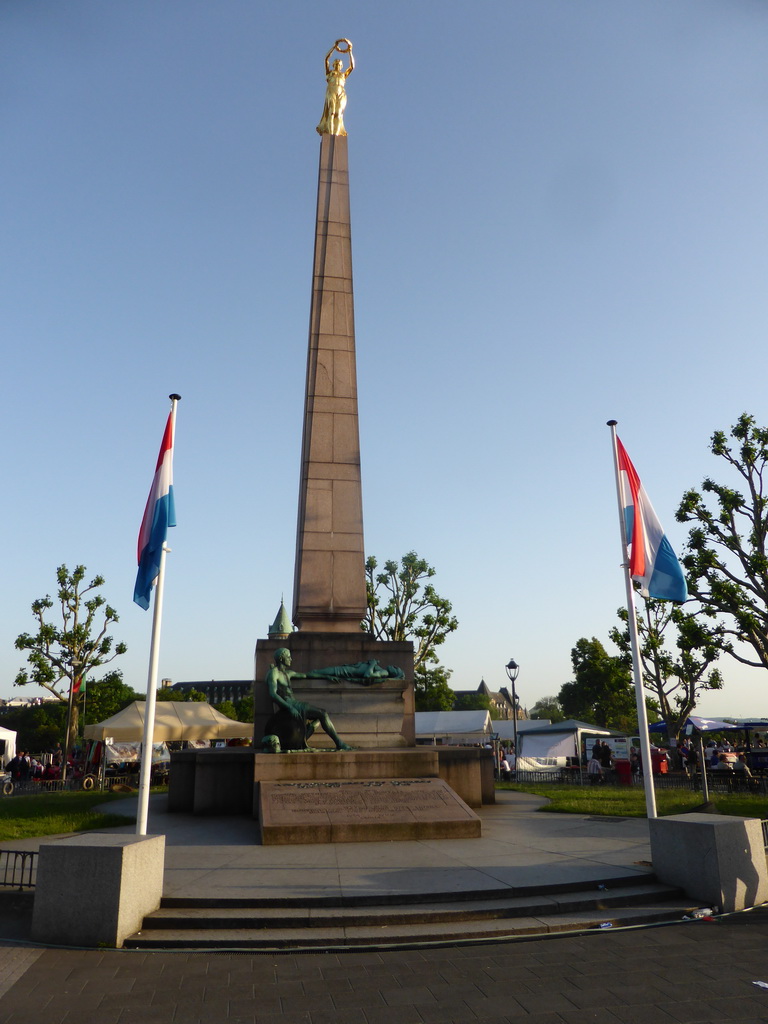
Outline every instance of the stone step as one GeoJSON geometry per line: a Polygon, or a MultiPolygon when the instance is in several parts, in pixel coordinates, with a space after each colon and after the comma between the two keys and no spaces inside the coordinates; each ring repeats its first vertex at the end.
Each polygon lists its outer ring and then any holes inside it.
{"type": "Polygon", "coordinates": [[[433,923],[566,914],[575,912],[600,911],[614,907],[626,907],[680,899],[680,890],[654,882],[608,891],[573,891],[554,896],[506,896],[498,898],[477,898],[459,901],[437,901],[403,905],[355,906],[274,906],[247,908],[220,903],[210,907],[163,907],[145,918],[142,930],[223,929],[301,929],[335,927],[380,927],[415,923],[433,923]]]}
{"type": "Polygon", "coordinates": [[[160,907],[214,908],[223,906],[245,908],[298,908],[302,909],[324,907],[375,907],[411,905],[423,905],[429,903],[464,903],[479,900],[495,900],[513,897],[546,896],[576,892],[623,891],[629,888],[656,883],[654,873],[634,871],[626,875],[602,876],[580,881],[556,882],[522,886],[504,886],[492,889],[436,891],[432,892],[391,891],[387,893],[332,895],[262,896],[234,897],[163,896],[160,907]]]}
{"type": "Polygon", "coordinates": [[[310,927],[306,933],[290,926],[261,928],[239,927],[208,928],[201,922],[198,928],[168,929],[145,929],[126,940],[126,948],[167,949],[191,949],[200,948],[277,950],[328,949],[342,947],[418,946],[424,944],[447,944],[464,940],[496,940],[616,927],[643,925],[679,920],[692,909],[689,904],[662,901],[644,906],[589,910],[561,914],[524,917],[381,924],[373,920],[364,925],[345,925],[310,927]]]}

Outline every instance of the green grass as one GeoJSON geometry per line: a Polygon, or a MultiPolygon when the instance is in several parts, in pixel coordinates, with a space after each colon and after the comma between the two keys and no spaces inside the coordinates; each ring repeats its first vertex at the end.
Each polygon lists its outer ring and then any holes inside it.
{"type": "MultiPolygon", "coordinates": [[[[646,816],[645,795],[641,787],[626,787],[499,783],[497,788],[529,793],[545,797],[551,802],[539,809],[546,812],[572,813],[609,816],[642,817],[646,816]]],[[[710,794],[712,803],[720,814],[761,818],[768,818],[768,800],[763,796],[747,794],[710,794]]],[[[656,791],[657,812],[661,816],[685,813],[698,807],[703,803],[702,793],[671,789],[656,791]]]]}
{"type": "Polygon", "coordinates": [[[92,830],[130,823],[132,819],[123,815],[100,813],[92,809],[98,805],[121,799],[123,795],[99,791],[95,792],[66,792],[4,797],[0,799],[0,841],[6,841],[66,833],[92,830]]]}

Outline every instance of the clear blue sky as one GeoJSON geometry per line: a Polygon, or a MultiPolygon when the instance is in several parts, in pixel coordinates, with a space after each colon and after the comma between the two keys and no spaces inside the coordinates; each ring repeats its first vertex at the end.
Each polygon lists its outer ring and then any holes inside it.
{"type": "MultiPolygon", "coordinates": [[[[765,423],[768,178],[768,5],[750,0],[498,0],[320,4],[306,0],[38,0],[0,5],[0,128],[2,163],[0,260],[5,579],[0,598],[0,695],[7,696],[23,659],[12,645],[16,634],[33,626],[29,603],[54,588],[56,565],[81,563],[106,577],[105,594],[121,615],[113,633],[130,646],[121,667],[132,686],[145,687],[151,616],[132,604],[136,536],[172,391],[180,392],[175,472],[178,518],[169,559],[160,674],[177,680],[250,677],[253,647],[292,588],[301,429],[324,54],[338,36],[352,38],[358,67],[347,86],[366,548],[382,560],[415,549],[437,567],[436,588],[451,599],[461,627],[440,652],[456,688],[503,684],[510,656],[522,665],[517,689],[528,706],[570,679],[570,649],[580,636],[606,638],[624,596],[607,418],[613,418],[676,549],[687,533],[673,518],[683,490],[723,471],[708,451],[708,437],[747,409],[765,423]]],[[[765,674],[724,661],[726,689],[701,703],[704,714],[768,715],[765,674]]]]}

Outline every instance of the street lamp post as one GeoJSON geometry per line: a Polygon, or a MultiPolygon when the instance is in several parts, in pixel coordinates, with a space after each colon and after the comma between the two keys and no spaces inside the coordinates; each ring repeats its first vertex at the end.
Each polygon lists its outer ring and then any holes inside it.
{"type": "Polygon", "coordinates": [[[517,698],[515,684],[519,674],[519,666],[512,658],[505,667],[507,675],[511,683],[512,689],[513,715],[513,738],[515,757],[515,768],[517,768],[518,747],[517,726],[517,698]]]}

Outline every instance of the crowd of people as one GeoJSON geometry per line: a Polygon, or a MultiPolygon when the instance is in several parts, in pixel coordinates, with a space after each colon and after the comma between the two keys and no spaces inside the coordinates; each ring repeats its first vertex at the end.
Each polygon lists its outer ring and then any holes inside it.
{"type": "MultiPolygon", "coordinates": [[[[749,766],[746,755],[743,749],[734,747],[726,741],[710,741],[704,750],[704,766],[707,771],[723,772],[744,781],[746,785],[750,785],[755,779],[749,766]]],[[[691,778],[701,771],[700,757],[695,745],[686,740],[679,748],[679,752],[683,768],[691,778]]],[[[764,748],[764,743],[761,739],[756,742],[756,748],[764,748]]]]}
{"type": "Polygon", "coordinates": [[[52,750],[36,758],[28,751],[20,749],[7,765],[6,770],[10,775],[13,782],[17,785],[29,782],[40,781],[46,782],[60,779],[62,775],[63,753],[60,742],[52,750]]]}
{"type": "MultiPolygon", "coordinates": [[[[643,774],[643,759],[640,747],[630,746],[627,752],[615,755],[626,760],[615,760],[614,752],[605,739],[596,737],[589,757],[585,756],[587,777],[592,785],[600,785],[613,778],[613,771],[626,772],[627,761],[631,775],[639,781],[643,774]]],[[[747,788],[758,788],[760,781],[754,776],[744,747],[734,747],[725,740],[716,741],[710,740],[704,751],[704,762],[706,770],[726,774],[747,788]]],[[[689,777],[694,777],[700,770],[697,745],[685,739],[675,751],[652,748],[653,771],[673,772],[682,768],[689,777]]],[[[514,746],[510,744],[497,747],[495,761],[497,781],[511,781],[515,778],[516,760],[514,746]]],[[[767,749],[765,740],[755,736],[750,750],[767,749]]]]}
{"type": "Polygon", "coordinates": [[[613,766],[613,753],[607,742],[599,739],[596,739],[591,751],[591,756],[587,764],[587,773],[589,780],[592,785],[603,784],[605,777],[605,772],[609,771],[613,766]]]}

